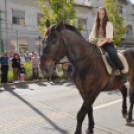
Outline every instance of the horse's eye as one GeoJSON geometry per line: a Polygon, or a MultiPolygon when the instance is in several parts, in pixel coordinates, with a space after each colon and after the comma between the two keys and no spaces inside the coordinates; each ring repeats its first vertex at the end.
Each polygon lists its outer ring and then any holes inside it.
{"type": "Polygon", "coordinates": [[[51,44],[56,44],[57,42],[57,40],[55,39],[51,41],[51,44]]]}

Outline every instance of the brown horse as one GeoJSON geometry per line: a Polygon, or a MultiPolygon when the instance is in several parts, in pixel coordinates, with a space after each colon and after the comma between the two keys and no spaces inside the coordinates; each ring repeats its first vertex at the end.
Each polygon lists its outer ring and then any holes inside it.
{"type": "MultiPolygon", "coordinates": [[[[57,62],[66,55],[74,67],[74,73],[73,78],[72,78],[82,97],[84,101],[82,106],[80,110],[77,115],[77,125],[76,129],[75,134],[81,134],[82,132],[82,123],[87,113],[88,114],[89,122],[89,123],[87,131],[87,134],[92,134],[95,132],[93,131],[94,125],[93,110],[92,106],[95,100],[101,91],[103,90],[107,83],[110,76],[108,74],[102,60],[98,47],[90,43],[84,39],[74,26],[63,24],[63,20],[57,25],[53,25],[51,26],[49,21],[47,19],[46,27],[47,26],[48,30],[47,30],[45,35],[46,35],[42,42],[44,46],[43,47],[43,54],[41,57],[41,68],[42,72],[45,76],[49,76],[51,75],[54,68],[54,64],[57,62]]],[[[132,51],[124,51],[123,53],[125,56],[128,62],[130,71],[128,72],[130,85],[131,86],[130,97],[130,107],[126,120],[127,123],[131,123],[132,119],[132,112],[134,100],[134,52],[132,51]]],[[[123,115],[127,114],[126,98],[127,94],[127,90],[125,86],[121,82],[120,76],[116,76],[113,82],[107,91],[115,90],[119,88],[123,96],[123,106],[122,104],[123,109],[122,111],[123,115]]]]}

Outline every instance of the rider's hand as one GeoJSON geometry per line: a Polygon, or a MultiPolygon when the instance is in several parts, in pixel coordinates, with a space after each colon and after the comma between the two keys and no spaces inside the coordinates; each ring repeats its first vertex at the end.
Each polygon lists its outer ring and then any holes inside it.
{"type": "Polygon", "coordinates": [[[98,47],[102,46],[102,44],[103,43],[99,42],[96,44],[98,47]]]}
{"type": "Polygon", "coordinates": [[[92,40],[89,40],[89,42],[93,44],[94,40],[90,39],[92,40]]]}

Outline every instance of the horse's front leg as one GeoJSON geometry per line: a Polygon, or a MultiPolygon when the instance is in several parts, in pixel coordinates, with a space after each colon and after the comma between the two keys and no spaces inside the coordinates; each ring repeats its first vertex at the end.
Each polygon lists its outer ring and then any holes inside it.
{"type": "MultiPolygon", "coordinates": [[[[91,109],[93,102],[94,104],[94,102],[96,98],[100,92],[100,90],[98,90],[95,88],[96,89],[92,89],[88,94],[84,102],[83,103],[83,104],[80,110],[77,115],[77,125],[76,129],[75,134],[82,134],[82,123],[85,117],[89,110],[90,107],[91,109]]],[[[90,130],[92,132],[88,134],[93,134],[93,127],[94,125],[92,121],[91,122],[90,126],[92,126],[90,130]]],[[[91,110],[90,108],[90,112],[89,116],[90,114],[90,120],[91,118],[92,108],[91,110]]]]}
{"type": "Polygon", "coordinates": [[[89,119],[88,125],[88,129],[86,130],[86,134],[91,134],[95,132],[93,131],[95,123],[94,123],[93,110],[92,105],[89,109],[88,114],[88,121],[89,119]]]}
{"type": "Polygon", "coordinates": [[[77,125],[76,129],[75,134],[82,134],[82,123],[86,115],[85,108],[83,107],[84,103],[83,101],[83,104],[80,110],[77,114],[77,125]]]}

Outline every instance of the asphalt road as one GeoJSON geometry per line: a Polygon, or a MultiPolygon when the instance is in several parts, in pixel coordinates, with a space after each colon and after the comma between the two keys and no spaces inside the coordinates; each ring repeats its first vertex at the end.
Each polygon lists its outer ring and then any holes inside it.
{"type": "MultiPolygon", "coordinates": [[[[15,87],[14,86],[10,87],[2,88],[0,90],[0,134],[58,134],[74,134],[75,129],[76,125],[76,115],[82,104],[82,99],[80,95],[73,82],[60,82],[53,83],[46,83],[48,82],[36,83],[27,85],[23,85],[15,87]]],[[[101,93],[93,105],[94,109],[95,129],[95,134],[134,134],[134,119],[131,126],[125,126],[125,120],[122,116],[121,112],[122,98],[120,91],[116,90],[117,91],[105,92],[101,93]]],[[[86,116],[83,125],[83,134],[85,134],[85,130],[87,127],[88,121],[86,116]]],[[[128,88],[128,90],[130,85],[126,84],[128,88]]],[[[128,101],[128,107],[129,105],[129,99],[128,101]]]]}

